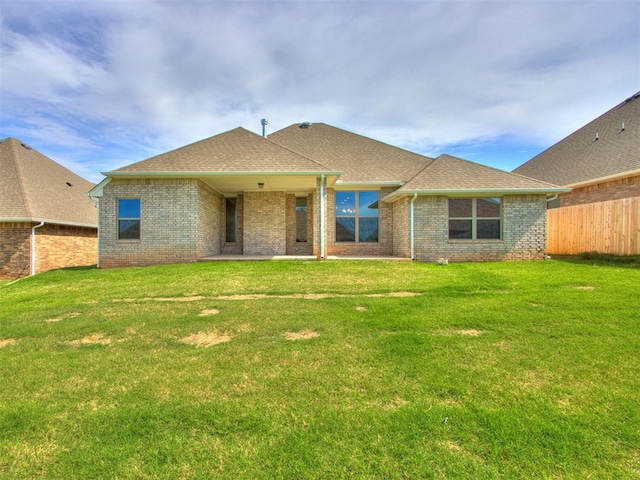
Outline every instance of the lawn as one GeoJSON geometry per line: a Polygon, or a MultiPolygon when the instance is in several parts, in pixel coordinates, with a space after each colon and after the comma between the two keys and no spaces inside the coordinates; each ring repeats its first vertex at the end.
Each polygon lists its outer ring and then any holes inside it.
{"type": "Polygon", "coordinates": [[[640,267],[592,260],[436,265],[386,262],[255,262],[199,264],[112,270],[74,269],[51,272],[0,286],[0,478],[141,478],[305,479],[310,478],[640,478],[640,267]]]}

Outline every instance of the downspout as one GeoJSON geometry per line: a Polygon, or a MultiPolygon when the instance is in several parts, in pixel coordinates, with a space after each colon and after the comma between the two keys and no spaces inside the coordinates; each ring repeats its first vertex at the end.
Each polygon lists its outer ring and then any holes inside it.
{"type": "Polygon", "coordinates": [[[558,198],[558,194],[557,194],[552,197],[547,199],[547,203],[549,203],[553,201],[558,198]]]}
{"type": "Polygon", "coordinates": [[[325,259],[325,219],[324,221],[325,211],[324,197],[325,195],[324,188],[325,178],[324,174],[321,175],[320,190],[320,223],[319,228],[320,232],[320,255],[321,259],[325,259]]]}
{"type": "Polygon", "coordinates": [[[414,224],[414,203],[417,197],[417,193],[415,193],[410,203],[410,254],[411,260],[415,260],[415,236],[414,229],[415,231],[414,224]]]}
{"type": "Polygon", "coordinates": [[[36,229],[44,226],[45,222],[41,220],[41,223],[32,227],[31,240],[32,244],[31,245],[31,275],[35,275],[36,271],[36,257],[37,259],[36,250],[36,229]]]}
{"type": "Polygon", "coordinates": [[[96,206],[97,212],[97,251],[96,266],[99,270],[100,266],[100,209],[99,200],[89,195],[87,195],[90,201],[96,206]]]}

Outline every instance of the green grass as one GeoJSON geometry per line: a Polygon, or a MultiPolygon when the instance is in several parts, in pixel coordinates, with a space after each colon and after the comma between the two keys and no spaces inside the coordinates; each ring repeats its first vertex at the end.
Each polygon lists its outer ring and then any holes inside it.
{"type": "Polygon", "coordinates": [[[256,262],[200,264],[113,270],[73,269],[45,273],[0,287],[0,452],[0,478],[167,478],[297,478],[640,478],[640,268],[634,265],[572,259],[567,261],[436,265],[383,262],[256,262]],[[197,333],[226,341],[204,348],[185,342],[197,333]],[[307,332],[310,338],[289,341],[285,334],[307,332]]]}

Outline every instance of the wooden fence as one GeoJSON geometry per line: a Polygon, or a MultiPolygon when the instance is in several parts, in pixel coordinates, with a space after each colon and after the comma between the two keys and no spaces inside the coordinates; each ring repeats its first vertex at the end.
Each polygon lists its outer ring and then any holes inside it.
{"type": "Polygon", "coordinates": [[[567,255],[578,254],[584,252],[597,252],[605,254],[628,255],[640,255],[640,197],[630,198],[551,209],[547,211],[547,254],[567,255]]]}

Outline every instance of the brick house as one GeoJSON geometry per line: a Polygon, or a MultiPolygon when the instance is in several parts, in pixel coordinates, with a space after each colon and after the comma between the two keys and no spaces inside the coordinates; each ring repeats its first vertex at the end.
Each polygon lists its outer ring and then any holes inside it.
{"type": "Polygon", "coordinates": [[[89,193],[99,200],[99,266],[106,267],[191,262],[207,257],[230,255],[311,255],[322,258],[338,255],[395,256],[431,262],[443,257],[453,261],[469,261],[543,258],[546,244],[545,214],[547,197],[567,190],[554,185],[444,155],[433,159],[324,124],[299,123],[263,138],[241,127],[104,174],[106,178],[89,193]]]}
{"type": "Polygon", "coordinates": [[[560,194],[557,201],[550,203],[550,207],[562,207],[635,197],[640,197],[640,91],[514,170],[515,173],[571,188],[570,192],[560,194]]]}
{"type": "Polygon", "coordinates": [[[17,278],[57,268],[90,265],[97,263],[97,207],[86,195],[93,185],[15,138],[8,138],[0,141],[0,238],[0,278],[17,278]]]}

